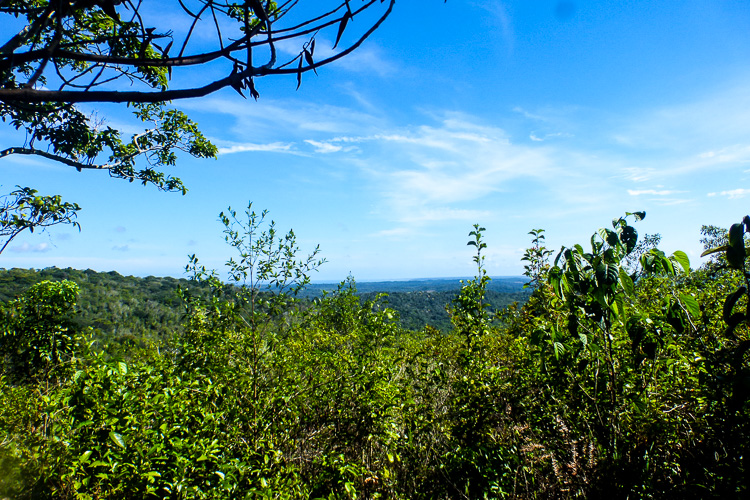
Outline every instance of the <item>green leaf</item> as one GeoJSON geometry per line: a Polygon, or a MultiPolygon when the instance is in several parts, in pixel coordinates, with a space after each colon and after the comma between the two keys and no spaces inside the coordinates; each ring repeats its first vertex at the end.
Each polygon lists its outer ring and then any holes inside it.
{"type": "Polygon", "coordinates": [[[554,345],[554,352],[556,359],[559,359],[559,355],[563,354],[564,352],[564,346],[562,343],[558,342],[554,342],[553,347],[554,345]]]}
{"type": "Polygon", "coordinates": [[[111,431],[109,434],[110,439],[118,446],[124,449],[126,448],[126,443],[124,437],[118,433],[111,431]]]}
{"type": "Polygon", "coordinates": [[[716,247],[709,249],[705,250],[700,256],[702,257],[715,253],[721,252],[727,250],[729,247],[729,245],[721,245],[723,246],[716,247]]]}
{"type": "Polygon", "coordinates": [[[692,316],[696,318],[701,316],[700,306],[698,302],[692,295],[686,294],[680,294],[679,297],[683,304],[690,314],[692,316]]]}
{"type": "Polygon", "coordinates": [[[619,273],[620,283],[624,291],[627,296],[634,296],[634,285],[632,279],[623,268],[619,268],[619,273]]]}
{"type": "Polygon", "coordinates": [[[672,259],[678,263],[682,267],[686,274],[690,274],[690,264],[689,259],[686,253],[682,251],[678,250],[672,254],[672,259]]]}
{"type": "Polygon", "coordinates": [[[126,375],[128,370],[127,368],[127,364],[121,361],[119,362],[118,363],[118,370],[121,376],[122,375],[126,375]]]}

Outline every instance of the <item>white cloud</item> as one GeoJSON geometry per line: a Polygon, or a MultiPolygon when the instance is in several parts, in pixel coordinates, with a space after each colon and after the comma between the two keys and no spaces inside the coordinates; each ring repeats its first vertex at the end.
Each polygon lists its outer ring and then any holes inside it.
{"type": "MultiPolygon", "coordinates": [[[[397,71],[397,66],[387,58],[383,50],[371,40],[365,45],[361,46],[344,57],[334,61],[331,65],[351,72],[375,74],[380,77],[388,77],[397,71]]],[[[315,39],[315,50],[313,56],[316,62],[330,58],[341,52],[342,46],[333,49],[333,42],[325,37],[318,35],[315,39]]],[[[277,51],[289,58],[297,57],[303,50],[303,39],[297,40],[287,40],[276,44],[277,51]]]]}
{"type": "Polygon", "coordinates": [[[243,152],[276,152],[287,153],[293,151],[293,145],[290,143],[274,142],[275,143],[263,144],[248,143],[242,144],[235,144],[231,146],[219,148],[219,154],[229,154],[243,152]]]}
{"type": "Polygon", "coordinates": [[[368,43],[365,47],[360,47],[353,52],[333,63],[336,66],[352,72],[371,73],[383,78],[389,77],[397,72],[398,68],[396,64],[387,58],[382,49],[372,43],[368,43]]]}
{"type": "Polygon", "coordinates": [[[665,190],[654,190],[650,189],[644,190],[631,190],[627,190],[629,195],[634,196],[647,195],[662,196],[666,196],[677,193],[679,191],[665,190]]]}
{"type": "Polygon", "coordinates": [[[549,133],[542,136],[537,135],[536,132],[532,132],[529,137],[533,141],[537,142],[541,142],[546,140],[550,138],[561,137],[573,137],[573,134],[559,132],[555,133],[549,133]]]}
{"type": "Polygon", "coordinates": [[[659,173],[656,169],[652,168],[631,167],[627,167],[622,169],[623,174],[625,179],[635,182],[642,182],[647,181],[651,179],[659,173]]]}
{"type": "Polygon", "coordinates": [[[737,188],[739,189],[723,191],[718,193],[714,192],[707,193],[709,197],[713,197],[718,195],[727,197],[730,199],[737,199],[745,197],[746,195],[750,195],[750,189],[737,188]]]}
{"type": "Polygon", "coordinates": [[[184,107],[188,109],[230,116],[233,120],[223,119],[224,123],[229,123],[222,129],[222,137],[227,138],[233,134],[239,138],[238,143],[255,145],[272,144],[281,145],[294,138],[300,140],[310,138],[311,133],[335,135],[351,134],[353,130],[358,134],[373,134],[388,126],[386,118],[340,106],[314,104],[306,101],[289,100],[276,102],[269,100],[263,102],[245,101],[241,102],[220,98],[210,98],[186,102],[184,107]],[[251,134],[253,141],[244,141],[251,134]]]}
{"type": "Polygon", "coordinates": [[[17,253],[28,253],[32,252],[34,253],[47,252],[51,250],[51,246],[47,243],[42,243],[35,245],[31,245],[25,242],[20,245],[17,245],[9,247],[9,251],[17,253]]]}
{"type": "Polygon", "coordinates": [[[315,148],[315,152],[324,154],[329,153],[333,153],[341,151],[344,147],[334,145],[329,142],[323,142],[311,140],[305,140],[305,142],[311,145],[315,148]]]}
{"type": "Polygon", "coordinates": [[[636,115],[626,117],[620,125],[606,131],[614,142],[631,148],[669,152],[687,155],[702,161],[695,162],[691,168],[703,168],[719,162],[735,161],[749,158],[747,133],[750,129],[750,90],[745,80],[723,88],[694,101],[647,110],[636,115]]]}
{"type": "Polygon", "coordinates": [[[539,114],[532,113],[526,110],[519,106],[517,106],[512,109],[512,111],[520,114],[526,118],[537,121],[544,121],[542,122],[548,121],[548,118],[539,114]]]}

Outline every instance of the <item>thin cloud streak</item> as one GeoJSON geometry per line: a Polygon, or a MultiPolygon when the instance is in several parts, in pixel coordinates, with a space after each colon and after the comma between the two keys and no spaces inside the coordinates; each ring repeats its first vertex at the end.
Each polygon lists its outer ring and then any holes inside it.
{"type": "Polygon", "coordinates": [[[293,144],[289,143],[273,142],[275,143],[263,144],[250,143],[240,144],[235,144],[231,146],[219,148],[218,153],[221,155],[245,152],[274,152],[287,153],[294,152],[293,144]]]}
{"type": "Polygon", "coordinates": [[[750,189],[738,188],[738,189],[723,191],[718,193],[714,192],[708,193],[708,197],[713,197],[718,195],[720,196],[724,196],[730,199],[736,199],[743,198],[747,195],[750,195],[750,189]]]}

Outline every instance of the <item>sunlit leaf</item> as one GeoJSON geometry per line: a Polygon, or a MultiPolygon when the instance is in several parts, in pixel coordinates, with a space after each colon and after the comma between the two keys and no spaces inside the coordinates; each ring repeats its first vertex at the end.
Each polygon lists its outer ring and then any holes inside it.
{"type": "Polygon", "coordinates": [[[708,249],[703,252],[702,252],[700,256],[702,257],[715,253],[721,252],[727,250],[729,247],[729,245],[721,245],[723,246],[716,247],[709,249],[708,249]]]}
{"type": "Polygon", "coordinates": [[[125,449],[126,447],[126,442],[124,438],[121,434],[111,431],[109,434],[110,439],[118,446],[121,448],[125,449]]]}
{"type": "Polygon", "coordinates": [[[682,267],[686,274],[690,274],[690,264],[689,259],[686,253],[682,251],[678,250],[672,253],[672,259],[678,263],[682,267]]]}

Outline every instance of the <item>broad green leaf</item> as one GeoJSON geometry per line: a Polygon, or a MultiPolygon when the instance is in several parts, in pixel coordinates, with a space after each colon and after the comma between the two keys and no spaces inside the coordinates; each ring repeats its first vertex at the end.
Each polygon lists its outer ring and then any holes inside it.
{"type": "Polygon", "coordinates": [[[700,256],[703,257],[711,254],[716,253],[727,250],[729,247],[729,245],[721,245],[723,246],[716,247],[709,249],[705,250],[700,256]]]}
{"type": "Polygon", "coordinates": [[[110,439],[118,446],[124,449],[126,448],[126,443],[124,437],[118,433],[111,431],[109,434],[110,439]]]}
{"type": "Polygon", "coordinates": [[[627,296],[634,296],[634,285],[632,279],[623,268],[619,268],[619,275],[620,283],[624,291],[627,296]]]}
{"type": "Polygon", "coordinates": [[[685,307],[687,309],[691,316],[697,318],[701,316],[700,306],[698,302],[692,295],[686,294],[680,294],[680,299],[685,307]]]}
{"type": "Polygon", "coordinates": [[[122,375],[126,375],[128,370],[127,368],[127,364],[121,361],[119,362],[118,363],[118,370],[121,376],[122,375]]]}
{"type": "Polygon", "coordinates": [[[625,310],[624,299],[622,294],[617,294],[614,301],[613,306],[614,311],[621,321],[626,321],[625,316],[625,310]]]}
{"type": "Polygon", "coordinates": [[[553,347],[554,345],[554,351],[556,359],[559,359],[559,355],[563,354],[564,352],[564,346],[562,343],[558,342],[554,342],[553,347]]]}
{"type": "Polygon", "coordinates": [[[682,251],[678,250],[672,254],[672,259],[678,263],[682,267],[686,274],[690,274],[690,264],[689,259],[686,253],[682,251]]]}

